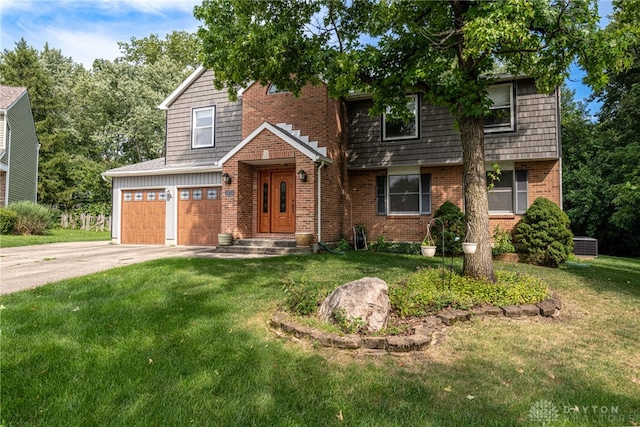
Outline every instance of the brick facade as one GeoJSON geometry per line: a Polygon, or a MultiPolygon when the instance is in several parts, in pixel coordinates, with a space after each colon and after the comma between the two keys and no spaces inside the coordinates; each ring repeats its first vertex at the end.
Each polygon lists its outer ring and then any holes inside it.
{"type": "MultiPolygon", "coordinates": [[[[305,86],[299,99],[288,93],[267,94],[267,88],[255,83],[243,93],[242,134],[244,139],[265,122],[273,124],[286,123],[303,136],[308,136],[310,141],[318,141],[318,147],[327,147],[327,157],[333,161],[323,165],[320,172],[322,179],[321,239],[327,242],[334,242],[341,238],[344,218],[344,189],[346,185],[346,163],[345,159],[346,135],[343,126],[345,114],[343,103],[329,98],[325,86],[305,86]]],[[[225,163],[222,170],[232,177],[232,184],[223,186],[222,219],[222,230],[233,234],[235,238],[258,237],[287,237],[280,234],[266,234],[258,232],[258,175],[260,171],[292,170],[297,172],[302,169],[307,173],[307,181],[301,182],[296,175],[295,200],[295,233],[311,232],[314,236],[314,241],[318,241],[318,190],[317,181],[319,165],[268,130],[264,130],[225,163]]]]}
{"type": "MultiPolygon", "coordinates": [[[[351,214],[345,219],[345,229],[350,229],[355,224],[364,224],[367,231],[368,241],[374,241],[381,236],[388,240],[397,241],[419,242],[424,238],[427,223],[432,219],[433,215],[380,215],[376,213],[376,176],[387,176],[387,169],[376,170],[350,171],[351,194],[349,200],[351,214]]],[[[537,197],[545,197],[557,204],[561,204],[560,160],[555,160],[541,161],[515,162],[515,170],[528,170],[528,202],[529,206],[537,197]]],[[[447,200],[463,209],[463,165],[420,168],[420,174],[431,173],[432,213],[447,200]]],[[[506,230],[512,231],[522,215],[509,214],[511,215],[490,215],[490,231],[492,235],[497,225],[506,230]]],[[[346,238],[351,241],[351,234],[346,238]]]]}

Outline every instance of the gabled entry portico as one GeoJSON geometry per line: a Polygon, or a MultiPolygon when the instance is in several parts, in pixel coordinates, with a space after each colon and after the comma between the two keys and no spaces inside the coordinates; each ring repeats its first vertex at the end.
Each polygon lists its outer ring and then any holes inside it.
{"type": "Polygon", "coordinates": [[[318,146],[284,124],[274,125],[264,122],[220,160],[223,172],[230,176],[230,183],[222,186],[222,232],[233,234],[235,239],[260,237],[267,238],[293,238],[295,233],[309,233],[317,237],[318,231],[318,208],[321,202],[319,195],[322,191],[317,179],[319,167],[333,162],[326,157],[326,148],[318,146]],[[303,182],[296,176],[298,170],[305,170],[308,178],[303,182]]]}

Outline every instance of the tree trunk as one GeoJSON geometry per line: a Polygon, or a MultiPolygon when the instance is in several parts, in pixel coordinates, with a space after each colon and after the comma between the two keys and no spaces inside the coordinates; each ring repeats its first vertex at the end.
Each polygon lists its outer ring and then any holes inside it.
{"type": "Polygon", "coordinates": [[[468,222],[468,234],[467,241],[478,243],[476,252],[472,254],[465,254],[463,270],[465,275],[477,278],[485,278],[493,282],[495,281],[490,241],[488,203],[484,151],[484,126],[482,117],[468,117],[459,111],[457,118],[463,150],[464,178],[464,196],[466,217],[468,222]]]}

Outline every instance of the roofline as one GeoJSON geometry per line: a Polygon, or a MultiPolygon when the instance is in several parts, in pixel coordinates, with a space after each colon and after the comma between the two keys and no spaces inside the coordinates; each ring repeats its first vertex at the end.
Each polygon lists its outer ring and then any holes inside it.
{"type": "Polygon", "coordinates": [[[140,176],[170,175],[175,174],[200,173],[205,172],[218,172],[222,171],[222,167],[217,164],[212,165],[200,166],[187,166],[176,168],[168,168],[156,169],[140,170],[118,171],[106,171],[101,174],[104,179],[109,178],[131,177],[140,176]]]}
{"type": "Polygon", "coordinates": [[[302,153],[315,162],[320,161],[326,163],[333,163],[332,160],[316,152],[305,145],[279,127],[275,126],[268,122],[264,122],[228,152],[218,162],[219,165],[223,165],[227,161],[236,154],[264,130],[268,130],[281,139],[289,144],[294,148],[302,153]]]}
{"type": "Polygon", "coordinates": [[[200,64],[167,98],[158,106],[159,109],[164,110],[168,110],[170,105],[199,77],[207,70],[200,64]]]}
{"type": "MultiPolygon", "coordinates": [[[[157,108],[161,110],[168,110],[172,103],[197,79],[207,70],[203,65],[199,65],[165,100],[160,104],[157,108]]],[[[241,88],[237,91],[238,97],[242,97],[243,94],[246,88],[241,88]]]]}
{"type": "Polygon", "coordinates": [[[23,90],[20,94],[10,105],[5,108],[0,108],[0,112],[6,113],[26,94],[28,94],[28,91],[26,87],[18,87],[20,88],[24,89],[23,90]]]}

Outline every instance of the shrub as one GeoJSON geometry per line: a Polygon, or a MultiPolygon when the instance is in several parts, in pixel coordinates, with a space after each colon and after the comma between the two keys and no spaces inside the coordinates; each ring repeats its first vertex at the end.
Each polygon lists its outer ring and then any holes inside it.
{"type": "Polygon", "coordinates": [[[20,234],[31,235],[39,235],[52,226],[51,222],[52,216],[49,208],[30,201],[20,201],[9,204],[8,208],[16,212],[17,216],[15,231],[20,234]]]}
{"type": "Polygon", "coordinates": [[[390,286],[389,293],[391,304],[401,317],[414,316],[423,316],[434,313],[446,307],[465,309],[484,304],[490,304],[498,307],[507,305],[528,304],[535,304],[548,297],[548,288],[545,282],[535,277],[512,272],[496,271],[496,284],[482,279],[475,279],[442,269],[428,269],[421,270],[408,277],[403,283],[390,286]]]}
{"type": "Polygon", "coordinates": [[[16,212],[10,209],[4,208],[0,208],[0,234],[6,235],[11,233],[14,231],[18,216],[16,212]]]}
{"type": "Polygon", "coordinates": [[[437,250],[441,252],[442,248],[442,233],[440,220],[444,223],[444,242],[445,254],[449,254],[458,255],[462,254],[462,244],[466,230],[465,217],[463,212],[456,205],[449,201],[445,201],[434,213],[434,218],[439,218],[440,221],[434,221],[434,224],[431,229],[432,236],[434,239],[437,250]]]}
{"type": "Polygon", "coordinates": [[[391,242],[387,241],[383,236],[380,236],[375,243],[370,244],[369,247],[371,250],[382,253],[404,254],[417,255],[421,255],[420,243],[400,242],[391,242]]]}
{"type": "Polygon", "coordinates": [[[336,250],[344,252],[351,250],[352,248],[351,244],[345,239],[343,237],[338,243],[336,247],[336,250]]]}
{"type": "Polygon", "coordinates": [[[321,297],[319,289],[310,285],[306,277],[302,277],[300,280],[288,279],[284,282],[283,289],[286,295],[285,308],[289,311],[296,314],[304,316],[314,313],[318,308],[320,297],[321,297]]]}
{"type": "Polygon", "coordinates": [[[333,314],[333,318],[338,326],[344,333],[351,334],[356,334],[361,332],[365,330],[366,324],[364,320],[358,317],[347,316],[346,311],[342,308],[337,308],[333,314]]]}
{"type": "Polygon", "coordinates": [[[533,264],[553,267],[557,267],[568,259],[573,250],[573,235],[569,228],[570,222],[568,217],[556,204],[545,198],[538,198],[527,210],[525,214],[516,226],[514,237],[517,242],[521,244],[527,256],[529,262],[533,264]]]}
{"type": "Polygon", "coordinates": [[[512,243],[512,239],[511,235],[508,231],[504,230],[498,225],[497,225],[494,232],[494,238],[495,242],[492,248],[492,254],[495,256],[505,253],[511,253],[515,252],[515,248],[512,243]]]}

